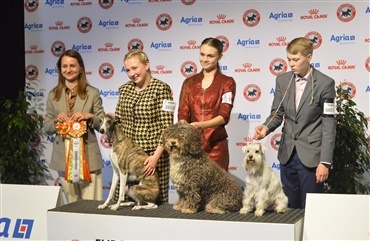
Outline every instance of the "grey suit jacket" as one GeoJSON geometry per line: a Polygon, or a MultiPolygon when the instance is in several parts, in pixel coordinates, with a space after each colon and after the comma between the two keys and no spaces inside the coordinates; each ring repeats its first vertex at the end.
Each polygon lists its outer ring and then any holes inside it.
{"type": "MultiPolygon", "coordinates": [[[[85,152],[90,172],[100,169],[103,167],[102,157],[94,129],[99,130],[99,121],[104,112],[102,105],[102,100],[99,93],[99,90],[91,86],[87,86],[87,98],[83,101],[77,94],[74,110],[74,112],[82,112],[93,113],[94,117],[92,123],[88,127],[87,133],[84,134],[83,139],[84,137],[85,152]]],[[[48,96],[46,114],[43,129],[49,135],[55,135],[55,139],[53,143],[53,149],[50,164],[50,168],[56,171],[65,171],[65,143],[63,137],[57,134],[54,121],[59,113],[63,112],[67,114],[67,105],[65,97],[65,91],[64,89],[61,98],[57,103],[54,99],[54,94],[51,90],[48,96]]]]}
{"type": "Polygon", "coordinates": [[[278,160],[283,164],[287,163],[295,147],[299,157],[304,165],[308,167],[316,167],[321,162],[332,163],[333,153],[335,144],[336,126],[336,120],[334,116],[322,117],[323,110],[323,106],[322,102],[323,98],[335,98],[336,94],[334,80],[313,68],[312,73],[308,78],[307,83],[301,98],[300,104],[297,111],[295,107],[295,81],[293,72],[288,72],[281,75],[276,78],[276,84],[273,102],[270,115],[263,124],[269,128],[269,132],[272,132],[284,122],[282,130],[282,135],[278,153],[278,160]],[[288,91],[283,101],[282,100],[285,92],[288,91]],[[278,110],[279,103],[282,101],[282,103],[278,110]]]}

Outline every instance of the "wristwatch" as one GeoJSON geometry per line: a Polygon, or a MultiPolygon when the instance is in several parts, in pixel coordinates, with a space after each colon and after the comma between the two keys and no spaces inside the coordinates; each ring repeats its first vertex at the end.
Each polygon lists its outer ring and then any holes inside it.
{"type": "Polygon", "coordinates": [[[326,168],[330,169],[331,165],[331,164],[324,163],[320,163],[323,164],[326,168]]]}

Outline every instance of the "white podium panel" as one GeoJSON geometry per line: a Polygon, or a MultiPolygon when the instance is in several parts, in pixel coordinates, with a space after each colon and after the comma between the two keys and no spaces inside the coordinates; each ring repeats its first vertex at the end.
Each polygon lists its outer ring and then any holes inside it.
{"type": "Polygon", "coordinates": [[[357,195],[335,194],[307,194],[305,215],[304,218],[304,223],[303,240],[310,240],[314,241],[321,240],[370,240],[370,195],[357,195]]]}
{"type": "MultiPolygon", "coordinates": [[[[48,223],[48,240],[55,240],[124,240],[222,240],[301,240],[302,236],[303,222],[303,211],[297,211],[294,213],[296,222],[292,223],[282,223],[250,222],[245,220],[260,220],[265,217],[259,219],[250,214],[244,216],[238,213],[224,214],[225,219],[234,219],[236,221],[224,220],[217,214],[204,214],[203,217],[209,215],[213,218],[219,220],[213,220],[190,218],[201,214],[186,214],[178,215],[178,211],[172,210],[172,205],[168,204],[159,206],[158,210],[144,210],[132,211],[130,207],[122,207],[126,213],[130,213],[133,215],[127,216],[119,214],[120,210],[116,211],[108,210],[97,210],[97,205],[103,202],[85,200],[84,203],[74,205],[89,206],[93,201],[92,210],[88,210],[89,208],[83,207],[81,213],[77,212],[77,208],[72,207],[73,203],[68,205],[63,209],[57,208],[53,210],[49,210],[47,215],[48,223]],[[157,212],[162,214],[156,215],[144,215],[149,212],[153,213],[157,212]],[[189,217],[189,219],[185,218],[175,218],[177,215],[183,217],[189,217]],[[70,205],[72,212],[68,211],[70,205]]],[[[282,214],[269,213],[265,215],[281,215],[277,218],[283,218],[282,214]]]]}
{"type": "Polygon", "coordinates": [[[17,185],[13,184],[0,184],[0,240],[18,240],[22,239],[33,240],[47,240],[47,210],[65,204],[64,200],[61,195],[61,188],[56,186],[17,185]]]}

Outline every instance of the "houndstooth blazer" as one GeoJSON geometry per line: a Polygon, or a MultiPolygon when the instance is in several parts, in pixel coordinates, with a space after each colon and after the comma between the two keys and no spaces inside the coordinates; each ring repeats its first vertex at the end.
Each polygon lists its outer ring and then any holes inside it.
{"type": "Polygon", "coordinates": [[[163,101],[168,100],[173,101],[170,86],[164,82],[157,79],[152,79],[146,88],[141,91],[136,91],[135,88],[134,82],[130,81],[121,86],[119,89],[120,94],[115,113],[116,120],[122,131],[124,132],[125,136],[131,139],[146,151],[151,151],[156,149],[158,145],[162,145],[161,138],[163,130],[173,123],[174,112],[162,110],[163,101]]]}

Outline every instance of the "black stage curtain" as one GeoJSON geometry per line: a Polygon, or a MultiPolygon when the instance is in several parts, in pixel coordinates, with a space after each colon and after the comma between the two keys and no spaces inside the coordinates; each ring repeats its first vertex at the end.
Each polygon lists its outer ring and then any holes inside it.
{"type": "Polygon", "coordinates": [[[24,41],[25,37],[24,30],[24,0],[1,0],[0,9],[0,24],[1,32],[0,37],[1,49],[0,54],[2,62],[0,65],[0,97],[4,97],[10,99],[14,99],[18,96],[18,91],[23,89],[25,85],[25,50],[24,41]]]}

